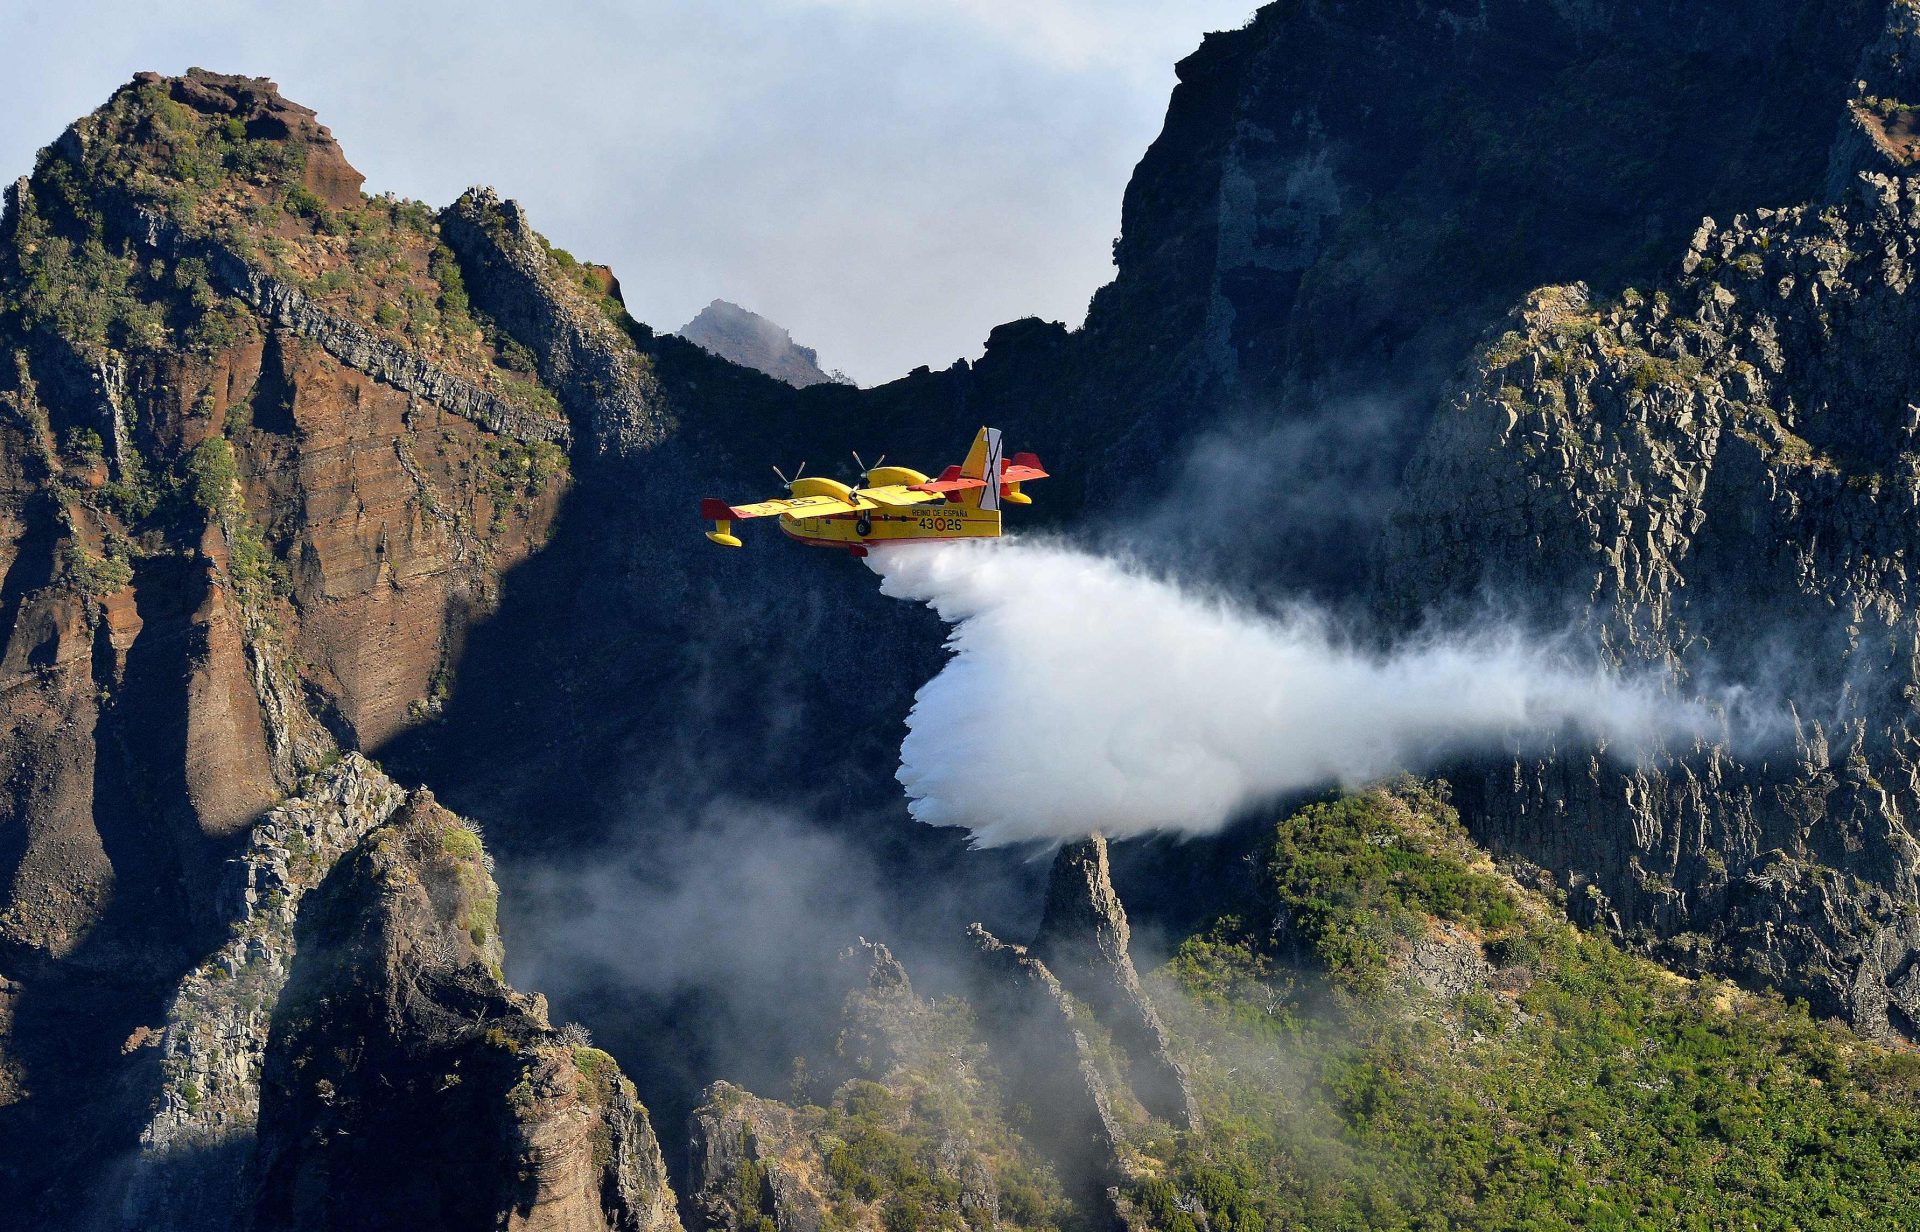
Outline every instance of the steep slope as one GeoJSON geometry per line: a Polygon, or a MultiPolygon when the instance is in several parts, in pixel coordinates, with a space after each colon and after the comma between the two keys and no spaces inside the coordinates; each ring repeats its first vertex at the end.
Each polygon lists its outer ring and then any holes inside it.
{"type": "Polygon", "coordinates": [[[1716,980],[1687,981],[1567,923],[1557,896],[1539,892],[1540,872],[1523,864],[1494,865],[1462,832],[1445,800],[1419,784],[1405,784],[1311,804],[1266,832],[1235,914],[1186,941],[1151,987],[1189,1061],[1208,1132],[1148,1150],[1165,1169],[1129,1194],[1144,1227],[1456,1228],[1733,1226],[1756,1219],[1785,1226],[1906,1227],[1920,1212],[1910,1176],[1920,1115],[1920,1075],[1909,1052],[1882,1050],[1775,997],[1754,997],[1716,980]]]}
{"type": "Polygon", "coordinates": [[[762,316],[723,299],[715,299],[676,333],[722,359],[765,373],[797,388],[830,382],[847,383],[844,378],[819,368],[817,350],[794,343],[788,330],[762,316]]]}
{"type": "Polygon", "coordinates": [[[257,1225],[270,1228],[479,1227],[679,1231],[654,1129],[613,1059],[576,1032],[553,1030],[542,998],[518,994],[501,982],[496,891],[474,833],[419,791],[389,825],[368,836],[331,874],[299,921],[307,940],[293,965],[262,1065],[257,1225]]]}
{"type": "Polygon", "coordinates": [[[1583,910],[1693,969],[1735,974],[1801,995],[1873,1036],[1920,1034],[1920,927],[1915,927],[1917,786],[1909,736],[1916,679],[1914,600],[1906,581],[1917,468],[1913,342],[1920,330],[1909,293],[1920,240],[1912,151],[1893,141],[1917,87],[1912,12],[1895,5],[1886,34],[1865,54],[1830,165],[1836,199],[1703,221],[1668,278],[1608,302],[1581,284],[1538,290],[1484,349],[1434,425],[1400,500],[1385,573],[1387,598],[1405,613],[1494,594],[1548,622],[1582,625],[1618,664],[1658,666],[1684,681],[1745,683],[1773,728],[1667,752],[1648,763],[1584,754],[1474,768],[1457,776],[1470,822],[1487,841],[1555,868],[1583,910]]]}
{"type": "MultiPolygon", "coordinates": [[[[543,541],[567,484],[572,429],[523,346],[473,314],[431,211],[414,203],[367,197],[328,131],[266,81],[196,72],[179,79],[144,73],[40,155],[34,174],[8,187],[0,230],[0,472],[7,476],[0,526],[0,658],[8,700],[0,740],[9,785],[0,805],[0,969],[6,994],[0,1145],[8,1203],[81,1218],[97,1169],[134,1151],[160,1084],[147,1042],[229,936],[229,860],[247,859],[258,820],[346,750],[381,743],[440,707],[469,622],[496,603],[501,573],[543,541]]],[[[147,1149],[173,1141],[162,1115],[147,1149]]]]}
{"type": "Polygon", "coordinates": [[[1488,839],[1565,871],[1603,920],[1673,939],[1672,951],[1698,966],[1756,973],[1873,1033],[1916,1031],[1920,932],[1914,927],[1916,779],[1906,736],[1915,681],[1914,599],[1905,582],[1916,490],[1908,288],[1916,250],[1914,189],[1907,179],[1870,175],[1838,206],[1770,211],[1702,227],[1676,281],[1607,306],[1579,286],[1538,292],[1437,425],[1407,492],[1390,583],[1409,604],[1481,592],[1537,596],[1549,620],[1577,595],[1591,599],[1591,613],[1571,608],[1622,663],[1654,663],[1692,679],[1750,681],[1790,730],[1749,734],[1729,748],[1679,749],[1647,769],[1606,758],[1502,766],[1474,779],[1471,812],[1488,839]]]}
{"type": "MultiPolygon", "coordinates": [[[[1031,951],[976,932],[979,976],[967,1000],[924,1001],[884,947],[862,947],[868,980],[848,997],[845,1029],[831,1055],[795,1073],[819,1080],[853,1067],[852,1079],[810,1104],[817,1082],[787,1103],[718,1083],[693,1118],[695,1226],[711,1229],[989,1227],[1269,1230],[1719,1225],[1760,1218],[1798,1226],[1907,1227],[1920,1211],[1908,1174],[1920,1150],[1920,1070],[1909,1053],[1883,1049],[1787,1004],[1710,979],[1690,982],[1570,924],[1537,868],[1488,860],[1434,785],[1408,782],[1314,802],[1266,829],[1228,891],[1234,911],[1187,939],[1139,984],[1189,1085],[1198,1116],[1182,1133],[1135,1101],[1145,1072],[1118,1040],[1128,1015],[1075,997],[1031,951]]],[[[1107,956],[1101,966],[1132,976],[1131,957],[1105,943],[1125,928],[1125,913],[1087,848],[1057,857],[1043,943],[1107,956]]]]}

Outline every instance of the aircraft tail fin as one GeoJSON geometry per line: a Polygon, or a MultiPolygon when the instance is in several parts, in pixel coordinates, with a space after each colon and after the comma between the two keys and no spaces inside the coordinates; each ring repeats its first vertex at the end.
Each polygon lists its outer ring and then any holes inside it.
{"type": "Polygon", "coordinates": [[[983,487],[968,492],[970,496],[977,492],[977,508],[998,511],[1001,506],[1001,489],[998,480],[1003,468],[1001,434],[998,429],[982,427],[976,437],[960,470],[963,477],[989,480],[983,487]]]}

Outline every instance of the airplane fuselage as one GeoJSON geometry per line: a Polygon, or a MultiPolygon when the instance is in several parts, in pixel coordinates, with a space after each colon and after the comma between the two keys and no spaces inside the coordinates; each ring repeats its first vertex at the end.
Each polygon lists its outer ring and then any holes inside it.
{"type": "Polygon", "coordinates": [[[983,509],[955,501],[907,507],[890,507],[876,504],[857,512],[816,517],[778,518],[780,529],[791,538],[809,545],[862,553],[871,544],[917,540],[941,540],[998,536],[1002,533],[1001,516],[999,509],[983,509]]]}

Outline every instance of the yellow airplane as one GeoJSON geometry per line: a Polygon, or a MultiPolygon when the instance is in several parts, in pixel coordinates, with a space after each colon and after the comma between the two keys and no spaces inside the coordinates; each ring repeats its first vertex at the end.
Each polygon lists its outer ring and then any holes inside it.
{"type": "Polygon", "coordinates": [[[707,539],[733,549],[743,545],[730,526],[733,521],[778,515],[781,531],[804,544],[847,551],[865,557],[870,543],[1000,536],[1002,504],[1031,504],[1021,484],[1048,476],[1033,453],[1020,453],[1010,461],[1002,457],[1000,431],[982,427],[962,465],[950,466],[936,479],[906,467],[878,464],[869,470],[859,461],[865,486],[856,488],[824,477],[803,477],[804,463],[791,481],[775,466],[774,471],[787,486],[791,497],[733,507],[713,497],[702,500],[699,515],[715,524],[707,539]]]}

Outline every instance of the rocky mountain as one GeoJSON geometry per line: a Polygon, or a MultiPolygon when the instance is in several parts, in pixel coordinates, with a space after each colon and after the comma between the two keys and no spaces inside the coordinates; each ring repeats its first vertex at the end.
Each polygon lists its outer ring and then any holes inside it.
{"type": "MultiPolygon", "coordinates": [[[[48,1219],[246,1220],[257,1204],[234,1180],[273,1159],[270,1036],[286,1025],[304,893],[335,901],[353,877],[469,883],[469,901],[431,896],[383,931],[384,961],[405,968],[410,998],[392,1017],[402,1033],[414,1008],[452,997],[463,1026],[439,1025],[433,1042],[456,1053],[499,1026],[514,1033],[493,1069],[541,1048],[542,1014],[498,984],[499,946],[476,839],[459,869],[412,861],[358,873],[352,853],[424,827],[431,797],[412,798],[357,755],[440,707],[469,623],[497,602],[501,574],[544,540],[568,483],[572,428],[522,345],[470,316],[457,265],[426,208],[368,196],[326,129],[264,81],[196,73],[180,79],[144,74],[71,129],[8,191],[1,233],[8,371],[4,390],[6,706],[6,894],[0,929],[7,984],[5,1166],[9,1208],[48,1219]],[[433,930],[451,938],[423,963],[409,937],[433,930]]],[[[616,1186],[657,1207],[657,1147],[609,1068],[604,1120],[634,1159],[616,1186]]],[[[599,1193],[592,1158],[554,1159],[551,1184],[599,1193]]],[[[562,1115],[537,1101],[522,1118],[526,1152],[555,1154],[541,1119],[562,1115]]],[[[268,1218],[328,1223],[302,1196],[268,1218]]]]}
{"type": "Polygon", "coordinates": [[[1546,620],[1576,619],[1623,665],[1655,665],[1688,680],[1750,681],[1783,730],[1675,751],[1654,769],[1574,756],[1457,775],[1477,828],[1496,845],[1565,870],[1582,910],[1616,931],[1634,932],[1685,968],[1741,973],[1800,995],[1873,1037],[1914,1038],[1920,1027],[1920,934],[1913,925],[1915,776],[1907,736],[1915,687],[1913,613],[1904,570],[1916,504],[1910,286],[1915,259],[1912,154],[1892,138],[1914,89],[1912,16],[1902,8],[1867,54],[1843,111],[1825,196],[1702,222],[1665,278],[1605,299],[1583,283],[1534,291],[1439,412],[1403,489],[1384,577],[1393,602],[1409,608],[1492,593],[1530,597],[1546,620]],[[1581,839],[1597,829],[1633,837],[1612,847],[1581,839]]]}
{"type": "Polygon", "coordinates": [[[1589,4],[1274,4],[1183,60],[1165,127],[1129,185],[1114,277],[1077,331],[1030,319],[994,329],[982,360],[872,388],[784,382],[631,319],[611,272],[549,246],[517,203],[478,189],[443,209],[371,195],[319,119],[259,78],[142,74],[59,137],[5,194],[0,273],[0,1207],[43,1227],[501,1226],[555,1228],[1538,1226],[1599,1218],[1654,1227],[1709,1208],[1900,1227],[1920,1086],[1899,1045],[1920,1033],[1909,702],[1920,681],[1906,566],[1920,468],[1913,465],[1914,13],[1906,3],[1589,4]],[[1058,463],[1044,514],[1267,599],[1312,595],[1381,635],[1490,605],[1692,686],[1746,685],[1760,721],[1635,763],[1587,746],[1447,767],[1451,789],[1406,784],[1279,810],[1204,843],[1069,844],[1049,866],[909,824],[890,775],[911,693],[941,661],[938,621],[798,552],[713,553],[694,531],[693,501],[774,461],[862,450],[941,459],[986,420],[1058,463]],[[621,959],[676,970],[667,986],[614,967],[547,990],[588,1032],[506,982],[504,945],[549,956],[599,927],[584,893],[533,906],[554,868],[638,861],[611,898],[739,885],[748,956],[630,931],[621,959]],[[763,918],[761,900],[845,893],[851,905],[763,918]],[[798,850],[826,870],[813,883],[726,879],[741,865],[799,876],[798,850]],[[1221,484],[1229,503],[1141,500],[1221,484]]]}
{"type": "Polygon", "coordinates": [[[789,331],[764,317],[727,300],[715,299],[677,332],[679,336],[734,364],[760,371],[797,388],[830,382],[848,383],[844,377],[820,369],[817,350],[794,343],[789,331]]]}

